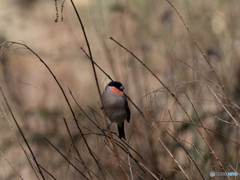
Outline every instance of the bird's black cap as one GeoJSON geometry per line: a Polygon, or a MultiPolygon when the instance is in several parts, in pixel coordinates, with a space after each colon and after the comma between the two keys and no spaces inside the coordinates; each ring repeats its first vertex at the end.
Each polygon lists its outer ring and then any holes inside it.
{"type": "Polygon", "coordinates": [[[119,82],[117,81],[113,81],[109,83],[108,86],[116,87],[118,89],[122,91],[124,89],[120,88],[124,86],[119,82]]]}

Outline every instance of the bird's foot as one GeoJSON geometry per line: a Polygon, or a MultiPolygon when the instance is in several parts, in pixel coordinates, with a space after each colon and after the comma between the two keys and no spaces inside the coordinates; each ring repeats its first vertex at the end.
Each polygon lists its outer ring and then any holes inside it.
{"type": "Polygon", "coordinates": [[[110,128],[112,124],[112,123],[108,124],[107,125],[107,129],[111,129],[110,128]]]}

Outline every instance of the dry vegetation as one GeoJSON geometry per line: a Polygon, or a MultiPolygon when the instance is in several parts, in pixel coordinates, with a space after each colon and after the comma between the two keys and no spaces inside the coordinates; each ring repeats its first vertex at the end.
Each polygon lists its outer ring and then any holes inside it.
{"type": "MultiPolygon", "coordinates": [[[[0,10],[0,51],[1,57],[0,85],[16,120],[12,116],[3,95],[0,99],[1,106],[0,135],[0,179],[80,179],[125,179],[155,179],[212,179],[209,172],[240,172],[238,167],[240,144],[239,139],[240,119],[238,114],[240,101],[240,67],[238,62],[240,57],[239,32],[240,2],[236,0],[204,0],[198,1],[184,0],[160,1],[152,0],[96,1],[90,0],[74,2],[86,32],[92,55],[92,59],[103,71],[95,65],[97,77],[101,93],[110,81],[109,77],[122,83],[125,87],[125,92],[135,105],[129,102],[130,109],[132,113],[130,123],[125,122],[125,128],[127,141],[120,140],[115,133],[117,129],[114,123],[111,128],[120,161],[125,175],[122,175],[106,126],[91,62],[89,52],[81,26],[70,0],[65,1],[61,10],[62,1],[34,0],[9,0],[1,3],[0,10]],[[71,135],[69,135],[63,117],[65,118],[71,135]],[[58,151],[65,155],[65,159],[58,151]],[[54,145],[55,149],[48,141],[54,145]]],[[[230,176],[217,179],[238,179],[230,176]]]]}

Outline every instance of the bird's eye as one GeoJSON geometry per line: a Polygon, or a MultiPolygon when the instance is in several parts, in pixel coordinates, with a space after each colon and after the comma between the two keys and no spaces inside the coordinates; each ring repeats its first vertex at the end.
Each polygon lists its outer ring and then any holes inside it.
{"type": "Polygon", "coordinates": [[[122,87],[121,85],[119,89],[121,90],[119,91],[121,91],[125,90],[124,89],[123,85],[122,87]]]}

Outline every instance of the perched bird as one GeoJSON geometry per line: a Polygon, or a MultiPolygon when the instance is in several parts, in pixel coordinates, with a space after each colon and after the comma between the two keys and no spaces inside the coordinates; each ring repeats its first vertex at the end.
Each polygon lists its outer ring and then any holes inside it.
{"type": "Polygon", "coordinates": [[[128,106],[128,102],[126,97],[123,92],[124,88],[122,84],[121,83],[116,81],[112,81],[106,86],[105,90],[102,95],[101,99],[104,111],[105,111],[106,115],[111,122],[112,123],[108,126],[110,127],[113,122],[116,122],[118,126],[118,129],[119,137],[125,139],[124,126],[124,120],[126,119],[128,123],[130,120],[130,110],[128,106]]]}

